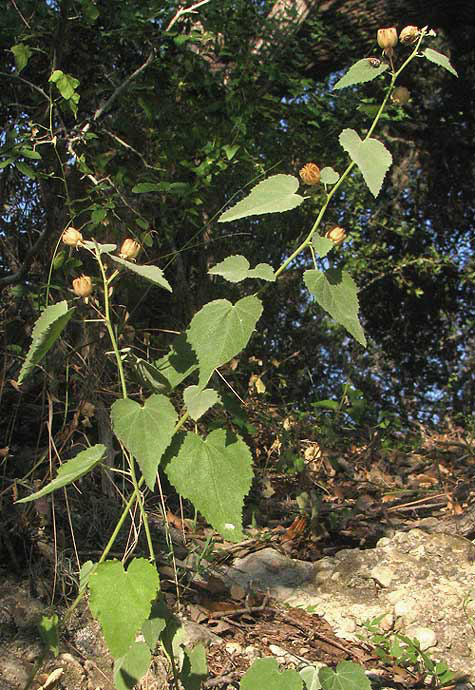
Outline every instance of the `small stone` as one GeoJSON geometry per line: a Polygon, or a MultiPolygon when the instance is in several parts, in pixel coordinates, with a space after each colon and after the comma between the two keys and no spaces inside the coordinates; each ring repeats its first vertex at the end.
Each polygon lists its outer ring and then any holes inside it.
{"type": "Polygon", "coordinates": [[[287,652],[277,645],[273,644],[269,645],[269,651],[274,655],[278,657],[282,657],[286,655],[288,653],[287,652]]]}
{"type": "Polygon", "coordinates": [[[380,621],[379,625],[380,629],[386,632],[391,630],[393,628],[394,624],[394,617],[391,613],[387,613],[380,621]]]}
{"type": "Polygon", "coordinates": [[[226,651],[231,655],[240,654],[243,652],[242,647],[239,643],[233,642],[228,642],[225,646],[226,651]]]}
{"type": "Polygon", "coordinates": [[[394,572],[390,568],[383,566],[376,566],[370,571],[371,577],[383,587],[388,587],[390,584],[394,576],[394,572]]]}
{"type": "Polygon", "coordinates": [[[394,607],[394,613],[396,617],[401,617],[405,616],[409,613],[414,609],[415,603],[412,599],[408,598],[406,599],[402,599],[397,602],[394,607]]]}
{"type": "Polygon", "coordinates": [[[406,635],[411,638],[415,639],[419,642],[421,650],[424,651],[428,650],[428,649],[437,645],[437,638],[435,633],[432,629],[420,626],[410,626],[406,631],[406,635]]]}

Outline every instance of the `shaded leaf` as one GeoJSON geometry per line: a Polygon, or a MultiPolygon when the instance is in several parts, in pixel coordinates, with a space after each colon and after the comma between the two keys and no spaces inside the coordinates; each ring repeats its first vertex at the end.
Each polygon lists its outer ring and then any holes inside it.
{"type": "Polygon", "coordinates": [[[194,433],[179,434],[167,453],[165,471],[170,481],[180,494],[191,501],[213,527],[217,531],[225,538],[235,542],[243,538],[242,527],[242,510],[244,499],[250,489],[252,477],[252,457],[247,445],[237,436],[223,429],[218,429],[211,432],[205,440],[194,433]]]}
{"type": "Polygon", "coordinates": [[[43,615],[38,625],[38,628],[40,636],[47,649],[52,652],[55,657],[57,657],[59,653],[59,643],[58,620],[58,616],[55,614],[50,617],[44,616],[43,615]]]}
{"type": "Polygon", "coordinates": [[[20,385],[30,373],[33,368],[40,362],[57,340],[71,318],[76,308],[68,309],[68,302],[62,301],[46,308],[37,320],[33,329],[32,336],[32,342],[20,372],[18,383],[20,385]]]}
{"type": "Polygon", "coordinates": [[[184,690],[200,690],[202,683],[207,677],[208,673],[205,648],[202,644],[198,644],[191,650],[184,648],[184,658],[180,675],[180,679],[183,685],[184,690]]]}
{"type": "Polygon", "coordinates": [[[89,606],[95,618],[100,622],[106,643],[113,657],[118,658],[124,656],[133,642],[136,634],[150,614],[152,602],[156,597],[159,587],[158,573],[153,565],[143,558],[132,560],[126,572],[121,562],[116,560],[99,563],[89,579],[89,606]]]}
{"type": "Polygon", "coordinates": [[[172,390],[199,368],[197,357],[190,344],[187,340],[186,334],[181,334],[175,340],[168,354],[154,362],[160,376],[165,378],[168,384],[169,390],[172,390]]]}
{"type": "Polygon", "coordinates": [[[160,636],[165,629],[170,618],[170,613],[163,602],[163,598],[161,595],[158,600],[153,602],[150,614],[147,620],[145,620],[142,626],[142,633],[147,645],[152,653],[160,636]]]}
{"type": "Polygon", "coordinates": [[[299,186],[299,181],[296,177],[289,175],[279,174],[271,177],[261,182],[253,188],[248,196],[223,213],[217,222],[228,222],[250,216],[290,210],[298,206],[304,201],[305,198],[295,193],[299,186]]]}
{"type": "Polygon", "coordinates": [[[305,690],[321,690],[322,686],[318,677],[318,670],[313,666],[307,666],[300,671],[300,675],[304,682],[305,686],[305,690]]]}
{"type": "Polygon", "coordinates": [[[124,656],[119,657],[115,660],[113,673],[114,685],[117,690],[132,690],[146,673],[149,668],[152,657],[149,649],[144,642],[134,642],[129,648],[124,656]]]}
{"type": "Polygon", "coordinates": [[[458,73],[451,64],[447,56],[429,48],[427,48],[422,51],[423,56],[430,61],[442,67],[448,71],[455,76],[458,77],[458,73]]]}
{"type": "Polygon", "coordinates": [[[127,261],[117,256],[110,255],[110,258],[117,263],[121,264],[129,270],[143,278],[171,292],[172,292],[172,288],[164,276],[163,271],[156,266],[151,266],[137,265],[133,262],[127,261]]]}
{"type": "Polygon", "coordinates": [[[314,296],[320,306],[332,316],[335,320],[346,328],[360,344],[366,347],[366,339],[358,317],[359,305],[357,295],[357,287],[350,275],[338,269],[329,269],[328,271],[308,270],[304,272],[304,281],[308,289],[314,296]]]}
{"type": "Polygon", "coordinates": [[[115,401],[111,408],[111,419],[114,432],[127,449],[137,460],[148,487],[152,490],[155,484],[157,469],[163,454],[170,443],[177,420],[177,414],[170,400],[164,395],[154,394],[147,399],[143,406],[131,399],[123,399],[115,401]]]}
{"type": "Polygon", "coordinates": [[[375,139],[370,138],[365,140],[361,140],[358,134],[352,129],[346,129],[341,132],[339,139],[341,145],[360,169],[364,179],[372,194],[376,197],[380,191],[385,175],[392,163],[392,155],[385,147],[383,143],[375,139]]]}
{"type": "Polygon", "coordinates": [[[333,87],[335,90],[370,81],[381,75],[385,71],[389,68],[389,65],[380,61],[380,65],[376,66],[370,61],[374,58],[364,58],[353,64],[341,79],[333,87]]]}
{"type": "Polygon", "coordinates": [[[214,389],[201,389],[197,386],[189,386],[184,391],[183,396],[185,405],[192,419],[196,421],[214,405],[219,401],[219,395],[214,389]]]}
{"type": "Polygon", "coordinates": [[[25,162],[16,160],[15,165],[15,166],[21,173],[25,175],[31,179],[36,179],[36,173],[34,169],[32,168],[27,164],[25,162]]]}
{"type": "Polygon", "coordinates": [[[62,464],[58,470],[56,478],[51,482],[40,490],[23,499],[16,502],[18,503],[26,503],[44,496],[58,489],[70,484],[89,472],[104,458],[107,451],[106,445],[101,444],[97,444],[83,451],[82,451],[75,457],[62,464]]]}
{"type": "Polygon", "coordinates": [[[333,241],[327,238],[320,235],[315,235],[312,241],[312,245],[320,257],[320,258],[324,258],[331,250],[335,248],[335,245],[333,241]]]}

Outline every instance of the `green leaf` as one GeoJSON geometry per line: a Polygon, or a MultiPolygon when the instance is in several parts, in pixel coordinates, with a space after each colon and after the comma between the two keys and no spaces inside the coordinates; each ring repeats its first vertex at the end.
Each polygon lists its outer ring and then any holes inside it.
{"type": "Polygon", "coordinates": [[[322,686],[318,677],[318,670],[313,666],[307,666],[300,671],[300,675],[304,682],[306,690],[321,690],[322,686]]]}
{"type": "Polygon", "coordinates": [[[43,615],[38,625],[39,634],[43,642],[46,646],[48,650],[52,652],[55,657],[57,657],[59,653],[59,643],[58,620],[58,616],[55,614],[50,617],[44,616],[43,615]]]}
{"type": "Polygon", "coordinates": [[[242,510],[244,499],[250,489],[252,477],[252,457],[247,445],[237,436],[223,429],[218,429],[211,432],[205,440],[194,433],[179,434],[170,448],[164,465],[167,477],[180,494],[191,501],[195,507],[224,538],[237,543],[243,538],[242,527],[242,510]]]}
{"type": "Polygon", "coordinates": [[[31,179],[36,179],[37,175],[34,169],[32,168],[27,164],[25,162],[16,160],[15,165],[15,166],[21,173],[25,175],[31,179]]]}
{"type": "Polygon", "coordinates": [[[379,60],[380,64],[375,67],[371,61],[375,58],[364,58],[353,64],[345,74],[334,86],[334,90],[340,89],[360,83],[368,82],[379,76],[390,67],[389,65],[379,60]]]}
{"type": "Polygon", "coordinates": [[[145,359],[136,357],[133,353],[128,353],[127,358],[127,362],[130,367],[137,382],[148,391],[155,393],[171,392],[172,389],[168,380],[161,372],[159,368],[146,360],[145,359]]]}
{"type": "Polygon", "coordinates": [[[208,673],[205,648],[202,644],[198,644],[191,650],[184,648],[184,658],[182,668],[180,674],[180,679],[183,685],[184,690],[200,690],[202,683],[207,677],[208,673]]]}
{"type": "Polygon", "coordinates": [[[327,667],[320,669],[319,674],[319,679],[322,685],[323,690],[371,690],[371,684],[362,667],[354,662],[342,661],[337,666],[335,671],[327,667]]]}
{"type": "Polygon", "coordinates": [[[186,334],[188,341],[194,350],[198,358],[200,369],[199,386],[204,387],[215,369],[227,362],[244,349],[248,342],[262,313],[262,302],[254,295],[240,299],[235,305],[224,299],[212,301],[205,305],[194,317],[186,334]]]}
{"type": "Polygon", "coordinates": [[[322,400],[311,403],[312,407],[319,408],[328,409],[334,411],[338,411],[340,407],[339,403],[333,400],[332,400],[324,399],[326,400],[322,400]]]}
{"type": "Polygon", "coordinates": [[[128,398],[115,401],[111,408],[111,419],[114,432],[129,451],[137,460],[148,487],[153,490],[155,483],[157,469],[163,454],[172,438],[177,419],[177,414],[172,404],[165,395],[154,394],[148,398],[143,406],[128,398]]]}
{"type": "Polygon", "coordinates": [[[156,266],[152,266],[136,265],[135,263],[127,261],[117,256],[110,255],[110,258],[115,262],[120,264],[141,277],[171,292],[172,292],[172,288],[164,276],[162,270],[156,266]]]}
{"type": "Polygon", "coordinates": [[[241,679],[240,690],[302,690],[303,686],[302,680],[297,672],[291,669],[280,672],[279,666],[276,660],[272,656],[267,658],[257,659],[241,679]]]}
{"type": "Polygon", "coordinates": [[[40,490],[32,494],[27,497],[17,501],[17,503],[26,503],[35,500],[44,496],[75,481],[93,469],[104,457],[107,450],[106,446],[101,444],[97,444],[85,450],[80,452],[73,458],[62,464],[58,470],[56,478],[51,482],[40,490]]]}
{"type": "Polygon", "coordinates": [[[83,243],[84,246],[92,250],[97,249],[100,255],[105,254],[109,254],[117,249],[117,244],[101,244],[95,241],[84,240],[83,243]]]}
{"type": "Polygon", "coordinates": [[[186,334],[182,333],[176,338],[170,351],[165,356],[154,362],[154,364],[159,373],[159,377],[164,377],[168,384],[168,388],[170,391],[174,389],[199,368],[197,357],[190,344],[187,339],[186,334]]]}
{"type": "Polygon", "coordinates": [[[328,271],[308,270],[304,272],[304,281],[307,287],[317,300],[318,304],[349,332],[360,344],[366,347],[366,339],[358,317],[359,305],[357,295],[357,287],[350,275],[346,272],[336,269],[329,269],[328,271]]]}
{"type": "Polygon", "coordinates": [[[155,651],[156,644],[160,636],[167,626],[170,618],[170,614],[161,596],[159,599],[153,602],[150,614],[148,618],[142,625],[142,633],[147,644],[151,652],[155,651]]]}
{"type": "Polygon", "coordinates": [[[166,192],[178,196],[182,196],[190,190],[190,186],[188,183],[163,181],[158,183],[146,182],[139,183],[132,188],[132,193],[166,192]]]}
{"type": "Polygon", "coordinates": [[[298,207],[304,200],[305,198],[295,193],[299,186],[299,180],[294,176],[282,174],[277,174],[261,182],[253,188],[248,196],[226,211],[220,217],[218,222],[230,222],[242,218],[254,215],[258,215],[276,212],[283,212],[298,207]]]}
{"type": "Polygon", "coordinates": [[[323,237],[319,235],[315,235],[312,241],[312,245],[320,257],[320,258],[324,258],[331,250],[335,248],[335,244],[329,238],[323,237]]]}
{"type": "Polygon", "coordinates": [[[55,83],[61,95],[65,100],[69,100],[76,96],[79,101],[79,94],[76,94],[76,90],[80,83],[80,81],[69,74],[65,73],[60,70],[54,70],[48,81],[55,83]]]}
{"type": "Polygon", "coordinates": [[[14,55],[16,70],[19,73],[25,68],[32,54],[32,52],[29,46],[23,43],[19,43],[11,47],[11,50],[14,55]]]}
{"type": "Polygon", "coordinates": [[[320,182],[323,184],[329,184],[333,185],[339,180],[340,176],[338,172],[331,167],[324,167],[320,172],[320,182]]]}
{"type": "Polygon", "coordinates": [[[119,657],[115,660],[113,673],[114,685],[117,690],[132,690],[146,673],[149,668],[152,657],[149,649],[144,642],[134,642],[129,648],[124,656],[119,657]]]}
{"type": "Polygon", "coordinates": [[[239,145],[225,145],[222,147],[225,153],[228,160],[232,160],[239,149],[239,145]]]}
{"type": "Polygon", "coordinates": [[[9,157],[0,162],[0,169],[3,169],[15,161],[17,159],[14,157],[9,157]]]}
{"type": "Polygon", "coordinates": [[[430,61],[442,67],[448,71],[455,76],[458,77],[458,73],[451,64],[447,56],[429,48],[427,48],[422,51],[423,56],[430,61]]]}
{"type": "Polygon", "coordinates": [[[247,259],[241,255],[234,255],[228,257],[207,272],[211,275],[220,275],[230,282],[236,283],[248,278],[260,278],[271,282],[275,281],[274,271],[270,265],[266,263],[260,263],[255,268],[250,270],[250,265],[247,259]]]}
{"type": "Polygon", "coordinates": [[[68,305],[66,301],[62,301],[46,308],[35,323],[32,334],[32,342],[20,372],[18,382],[19,386],[31,372],[34,367],[40,362],[57,340],[71,318],[76,308],[68,309],[68,305]]]}
{"type": "Polygon", "coordinates": [[[184,391],[183,396],[185,405],[192,419],[196,421],[214,405],[219,401],[219,395],[214,389],[201,389],[197,386],[189,386],[184,391]]]}
{"type": "Polygon", "coordinates": [[[95,569],[97,567],[97,563],[93,563],[91,560],[84,562],[80,569],[79,578],[80,576],[79,583],[79,593],[82,594],[86,587],[87,587],[90,575],[95,569]]]}
{"type": "Polygon", "coordinates": [[[150,613],[152,601],[156,598],[159,587],[158,573],[153,565],[143,558],[132,560],[126,573],[121,562],[114,560],[100,563],[89,579],[89,606],[95,618],[100,622],[107,645],[113,657],[118,658],[126,655],[129,647],[134,642],[135,636],[150,613]]]}
{"type": "Polygon", "coordinates": [[[339,139],[341,145],[345,151],[347,151],[351,158],[358,166],[368,187],[374,196],[377,196],[381,188],[386,173],[392,162],[392,155],[385,147],[383,143],[375,139],[370,138],[363,141],[355,131],[351,129],[346,129],[341,132],[339,139]]]}
{"type": "Polygon", "coordinates": [[[41,156],[39,152],[35,150],[26,147],[22,147],[20,150],[21,155],[29,159],[34,160],[41,160],[41,156]]]}
{"type": "Polygon", "coordinates": [[[371,104],[361,103],[357,108],[358,111],[362,112],[366,115],[372,119],[377,115],[380,106],[376,104],[371,104]]]}

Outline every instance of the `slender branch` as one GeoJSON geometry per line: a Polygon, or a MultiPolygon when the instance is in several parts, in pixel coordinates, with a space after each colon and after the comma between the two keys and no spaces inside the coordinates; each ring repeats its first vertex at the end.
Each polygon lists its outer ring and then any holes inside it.
{"type": "Polygon", "coordinates": [[[154,57],[155,52],[153,48],[152,48],[148,57],[147,60],[119,85],[106,102],[106,103],[99,107],[94,114],[93,119],[95,121],[101,117],[105,111],[109,109],[112,104],[124,89],[148,67],[151,63],[154,57]]]}
{"type": "Polygon", "coordinates": [[[194,13],[197,8],[206,4],[211,0],[201,0],[188,8],[182,8],[178,10],[178,11],[166,28],[166,31],[170,31],[172,27],[180,17],[186,14],[194,13]]]}

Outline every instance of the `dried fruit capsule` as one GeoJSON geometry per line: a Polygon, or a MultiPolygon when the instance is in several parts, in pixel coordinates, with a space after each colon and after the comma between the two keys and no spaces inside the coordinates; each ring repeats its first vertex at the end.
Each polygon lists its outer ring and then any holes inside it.
{"type": "Polygon", "coordinates": [[[346,238],[346,232],[341,226],[336,226],[326,232],[325,235],[326,238],[331,240],[335,245],[341,244],[346,238]]]}
{"type": "Polygon", "coordinates": [[[79,297],[87,299],[92,292],[93,287],[91,277],[83,275],[78,278],[74,279],[72,283],[74,293],[79,297]]]}
{"type": "Polygon", "coordinates": [[[377,36],[377,41],[380,48],[389,56],[393,54],[393,48],[397,45],[398,41],[398,36],[397,31],[395,27],[391,27],[385,28],[378,29],[377,36]]]}
{"type": "Polygon", "coordinates": [[[135,240],[130,238],[126,238],[122,244],[120,249],[119,256],[124,259],[134,260],[137,256],[140,251],[141,245],[135,240]]]}
{"type": "Polygon", "coordinates": [[[63,233],[62,238],[63,243],[67,245],[76,247],[83,242],[83,237],[81,232],[72,227],[68,227],[63,233]]]}
{"type": "Polygon", "coordinates": [[[396,104],[401,105],[405,105],[410,99],[410,92],[406,87],[402,86],[397,86],[393,91],[391,95],[391,100],[396,104]]]}
{"type": "Polygon", "coordinates": [[[319,184],[320,180],[320,170],[318,166],[314,163],[307,163],[300,169],[299,173],[300,177],[305,184],[313,186],[319,184]]]}
{"type": "Polygon", "coordinates": [[[400,33],[399,39],[402,44],[409,45],[416,43],[420,35],[420,31],[418,27],[409,25],[403,28],[400,33]]]}

